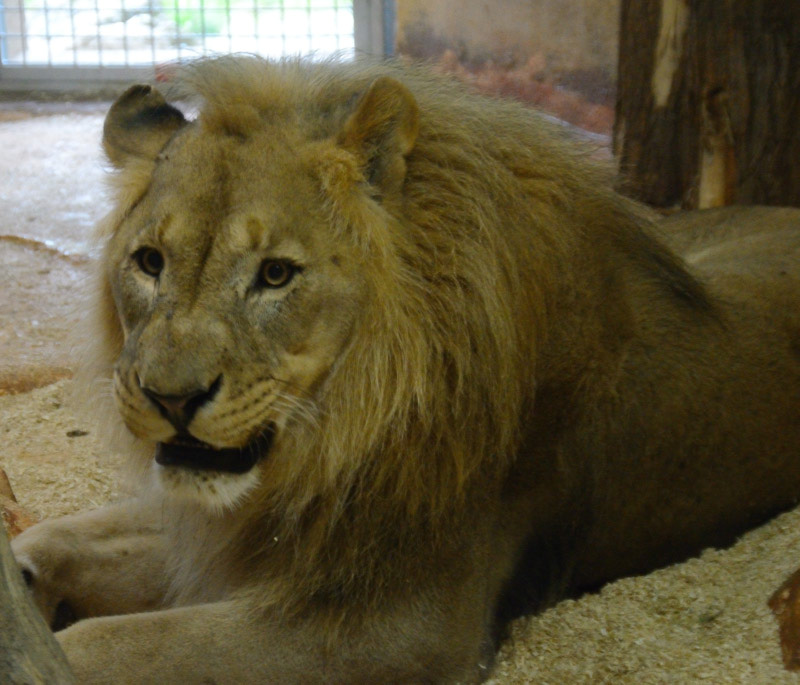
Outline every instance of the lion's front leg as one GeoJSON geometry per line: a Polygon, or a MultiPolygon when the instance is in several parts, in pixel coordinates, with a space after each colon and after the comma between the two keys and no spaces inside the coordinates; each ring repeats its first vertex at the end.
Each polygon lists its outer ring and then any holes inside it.
{"type": "Polygon", "coordinates": [[[246,593],[236,599],[123,616],[102,617],[81,621],[56,635],[80,684],[131,685],[173,683],[184,683],[314,685],[365,683],[384,685],[404,683],[478,683],[487,674],[480,662],[482,644],[475,625],[468,625],[445,618],[451,607],[441,606],[437,617],[410,604],[385,616],[367,618],[366,623],[336,625],[324,617],[311,614],[294,620],[278,610],[271,615],[260,604],[247,599],[246,593]]]}
{"type": "MultiPolygon", "coordinates": [[[[259,627],[251,624],[243,607],[232,601],[122,616],[95,618],[80,622],[56,635],[79,682],[83,684],[136,685],[174,683],[265,683],[292,682],[285,678],[273,679],[280,671],[269,667],[267,663],[269,650],[259,627]]],[[[291,652],[286,655],[286,662],[292,662],[291,652]]]]}
{"type": "Polygon", "coordinates": [[[84,513],[45,521],[30,528],[12,542],[12,549],[38,606],[49,625],[58,630],[80,618],[145,611],[161,606],[168,584],[165,572],[166,547],[160,520],[160,509],[134,499],[84,513]]]}

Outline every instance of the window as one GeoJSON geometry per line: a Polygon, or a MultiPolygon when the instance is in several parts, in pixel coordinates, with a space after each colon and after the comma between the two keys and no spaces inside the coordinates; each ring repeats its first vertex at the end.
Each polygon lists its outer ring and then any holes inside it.
{"type": "Polygon", "coordinates": [[[390,3],[385,0],[0,0],[0,84],[12,81],[19,84],[47,80],[115,80],[167,68],[171,63],[211,54],[246,52],[271,57],[299,54],[323,57],[334,54],[353,55],[356,51],[384,54],[384,27],[390,24],[390,3]]]}

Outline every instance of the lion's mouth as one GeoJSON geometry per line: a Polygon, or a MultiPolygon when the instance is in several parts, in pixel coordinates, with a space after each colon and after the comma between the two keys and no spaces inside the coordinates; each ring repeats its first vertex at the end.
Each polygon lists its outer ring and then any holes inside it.
{"type": "Polygon", "coordinates": [[[158,443],[155,452],[155,461],[162,466],[180,467],[198,470],[206,470],[240,474],[248,472],[259,461],[265,457],[271,448],[274,436],[274,427],[270,426],[243,448],[216,448],[189,435],[181,435],[168,442],[158,443]]]}

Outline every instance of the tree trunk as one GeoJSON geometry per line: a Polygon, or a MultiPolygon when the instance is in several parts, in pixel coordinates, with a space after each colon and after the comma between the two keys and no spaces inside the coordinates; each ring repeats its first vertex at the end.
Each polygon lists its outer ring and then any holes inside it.
{"type": "Polygon", "coordinates": [[[33,603],[26,588],[19,568],[12,554],[6,533],[0,524],[0,682],[4,685],[32,685],[36,684],[51,685],[68,685],[75,682],[65,657],[53,635],[33,603]]]}
{"type": "Polygon", "coordinates": [[[647,0],[622,0],[618,87],[614,145],[626,192],[655,206],[698,208],[735,204],[800,205],[800,2],[776,2],[772,0],[647,0]]]}

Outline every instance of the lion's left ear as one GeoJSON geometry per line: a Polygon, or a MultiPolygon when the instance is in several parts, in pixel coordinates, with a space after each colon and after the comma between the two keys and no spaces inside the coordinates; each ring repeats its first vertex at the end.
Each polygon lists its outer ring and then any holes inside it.
{"type": "Polygon", "coordinates": [[[406,87],[397,80],[387,77],[379,77],[370,86],[358,103],[355,110],[348,119],[339,137],[339,143],[359,159],[368,182],[380,190],[382,194],[391,194],[399,190],[405,177],[406,167],[405,158],[415,144],[419,128],[419,110],[415,99],[406,87]]]}
{"type": "Polygon", "coordinates": [[[179,110],[167,103],[161,93],[147,85],[138,85],[130,88],[114,102],[106,117],[104,125],[103,145],[109,159],[116,167],[121,168],[132,158],[137,158],[154,160],[175,132],[187,122],[179,110]]]}

